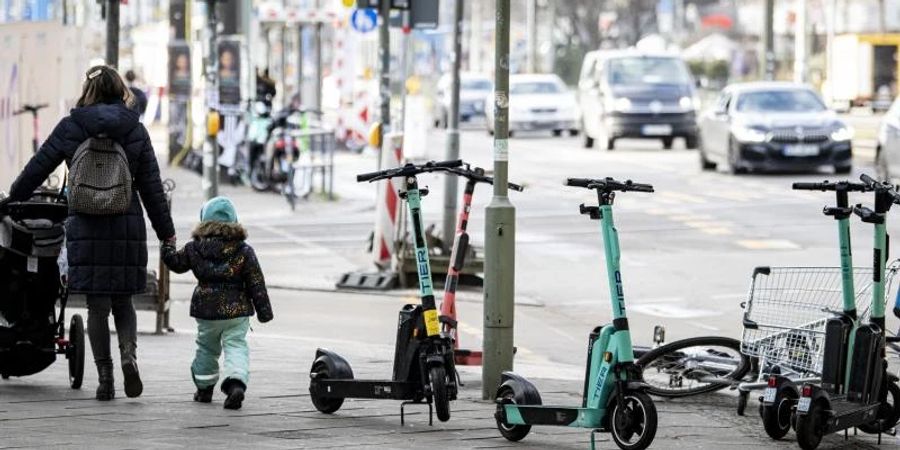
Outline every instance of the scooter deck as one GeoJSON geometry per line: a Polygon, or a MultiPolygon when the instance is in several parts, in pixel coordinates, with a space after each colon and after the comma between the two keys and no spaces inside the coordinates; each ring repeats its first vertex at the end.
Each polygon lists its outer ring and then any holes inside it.
{"type": "Polygon", "coordinates": [[[878,418],[879,403],[868,405],[861,405],[861,404],[838,399],[839,400],[832,399],[827,424],[827,432],[829,433],[838,431],[873,422],[878,418]]]}
{"type": "Polygon", "coordinates": [[[355,398],[378,399],[413,400],[422,392],[417,383],[403,381],[381,380],[347,379],[319,379],[316,384],[318,396],[324,398],[355,398]]]}
{"type": "Polygon", "coordinates": [[[483,355],[482,351],[459,349],[454,349],[454,357],[455,365],[476,366],[482,366],[483,355]]]}
{"type": "Polygon", "coordinates": [[[592,428],[599,428],[601,424],[600,419],[603,415],[604,410],[581,407],[572,407],[548,405],[527,405],[505,404],[503,410],[504,417],[499,417],[503,422],[515,425],[538,425],[592,428]]]}

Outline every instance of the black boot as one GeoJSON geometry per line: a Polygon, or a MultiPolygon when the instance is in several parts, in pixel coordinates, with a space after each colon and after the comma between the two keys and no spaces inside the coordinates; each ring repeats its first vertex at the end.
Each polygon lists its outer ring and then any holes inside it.
{"type": "Polygon", "coordinates": [[[99,384],[96,393],[96,399],[102,401],[108,401],[114,399],[115,395],[115,390],[113,372],[113,366],[111,361],[97,362],[98,378],[99,384]]]}
{"type": "Polygon", "coordinates": [[[127,397],[132,398],[138,397],[142,394],[143,386],[138,369],[137,363],[133,358],[129,361],[122,360],[122,368],[124,379],[124,389],[127,397]]]}
{"type": "Polygon", "coordinates": [[[227,397],[224,403],[224,408],[234,410],[240,409],[245,396],[246,387],[244,383],[238,380],[232,379],[226,379],[222,384],[222,390],[227,396],[227,397]]]}
{"type": "Polygon", "coordinates": [[[206,388],[198,388],[194,395],[194,401],[202,403],[210,403],[212,400],[214,390],[214,386],[210,386],[206,388]]]}

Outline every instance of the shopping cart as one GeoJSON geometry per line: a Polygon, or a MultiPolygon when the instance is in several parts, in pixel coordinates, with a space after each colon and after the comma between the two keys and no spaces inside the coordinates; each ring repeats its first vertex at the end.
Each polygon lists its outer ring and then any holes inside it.
{"type": "MultiPolygon", "coordinates": [[[[769,375],[779,375],[789,377],[797,383],[818,382],[821,375],[825,340],[825,326],[828,319],[842,313],[842,273],[840,267],[757,267],[753,274],[748,300],[743,304],[744,312],[743,320],[744,330],[741,343],[741,352],[753,359],[757,376],[755,381],[739,383],[738,390],[741,396],[739,412],[743,412],[750,390],[766,388],[769,375]]],[[[860,321],[866,321],[869,315],[872,281],[872,267],[853,269],[856,302],[859,308],[860,321]]],[[[886,269],[885,280],[885,293],[890,292],[895,276],[900,269],[900,259],[893,261],[886,269]]]]}

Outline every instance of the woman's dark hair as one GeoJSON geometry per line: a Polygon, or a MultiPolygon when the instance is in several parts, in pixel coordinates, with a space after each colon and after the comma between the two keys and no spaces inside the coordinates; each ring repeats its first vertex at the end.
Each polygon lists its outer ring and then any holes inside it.
{"type": "Polygon", "coordinates": [[[114,103],[120,101],[124,101],[126,105],[130,107],[134,101],[134,96],[125,84],[121,76],[114,68],[103,65],[99,65],[91,68],[85,74],[86,78],[83,84],[83,88],[82,93],[76,104],[77,107],[81,107],[88,106],[100,103],[114,103]]]}

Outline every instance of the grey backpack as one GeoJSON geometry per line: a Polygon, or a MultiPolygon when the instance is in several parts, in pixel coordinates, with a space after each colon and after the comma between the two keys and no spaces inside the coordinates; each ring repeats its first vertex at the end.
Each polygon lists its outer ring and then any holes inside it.
{"type": "Polygon", "coordinates": [[[132,200],[132,184],[133,180],[125,152],[120,144],[104,136],[87,138],[76,150],[70,166],[68,185],[68,203],[71,210],[76,213],[92,215],[117,215],[126,213],[132,200]]]}

